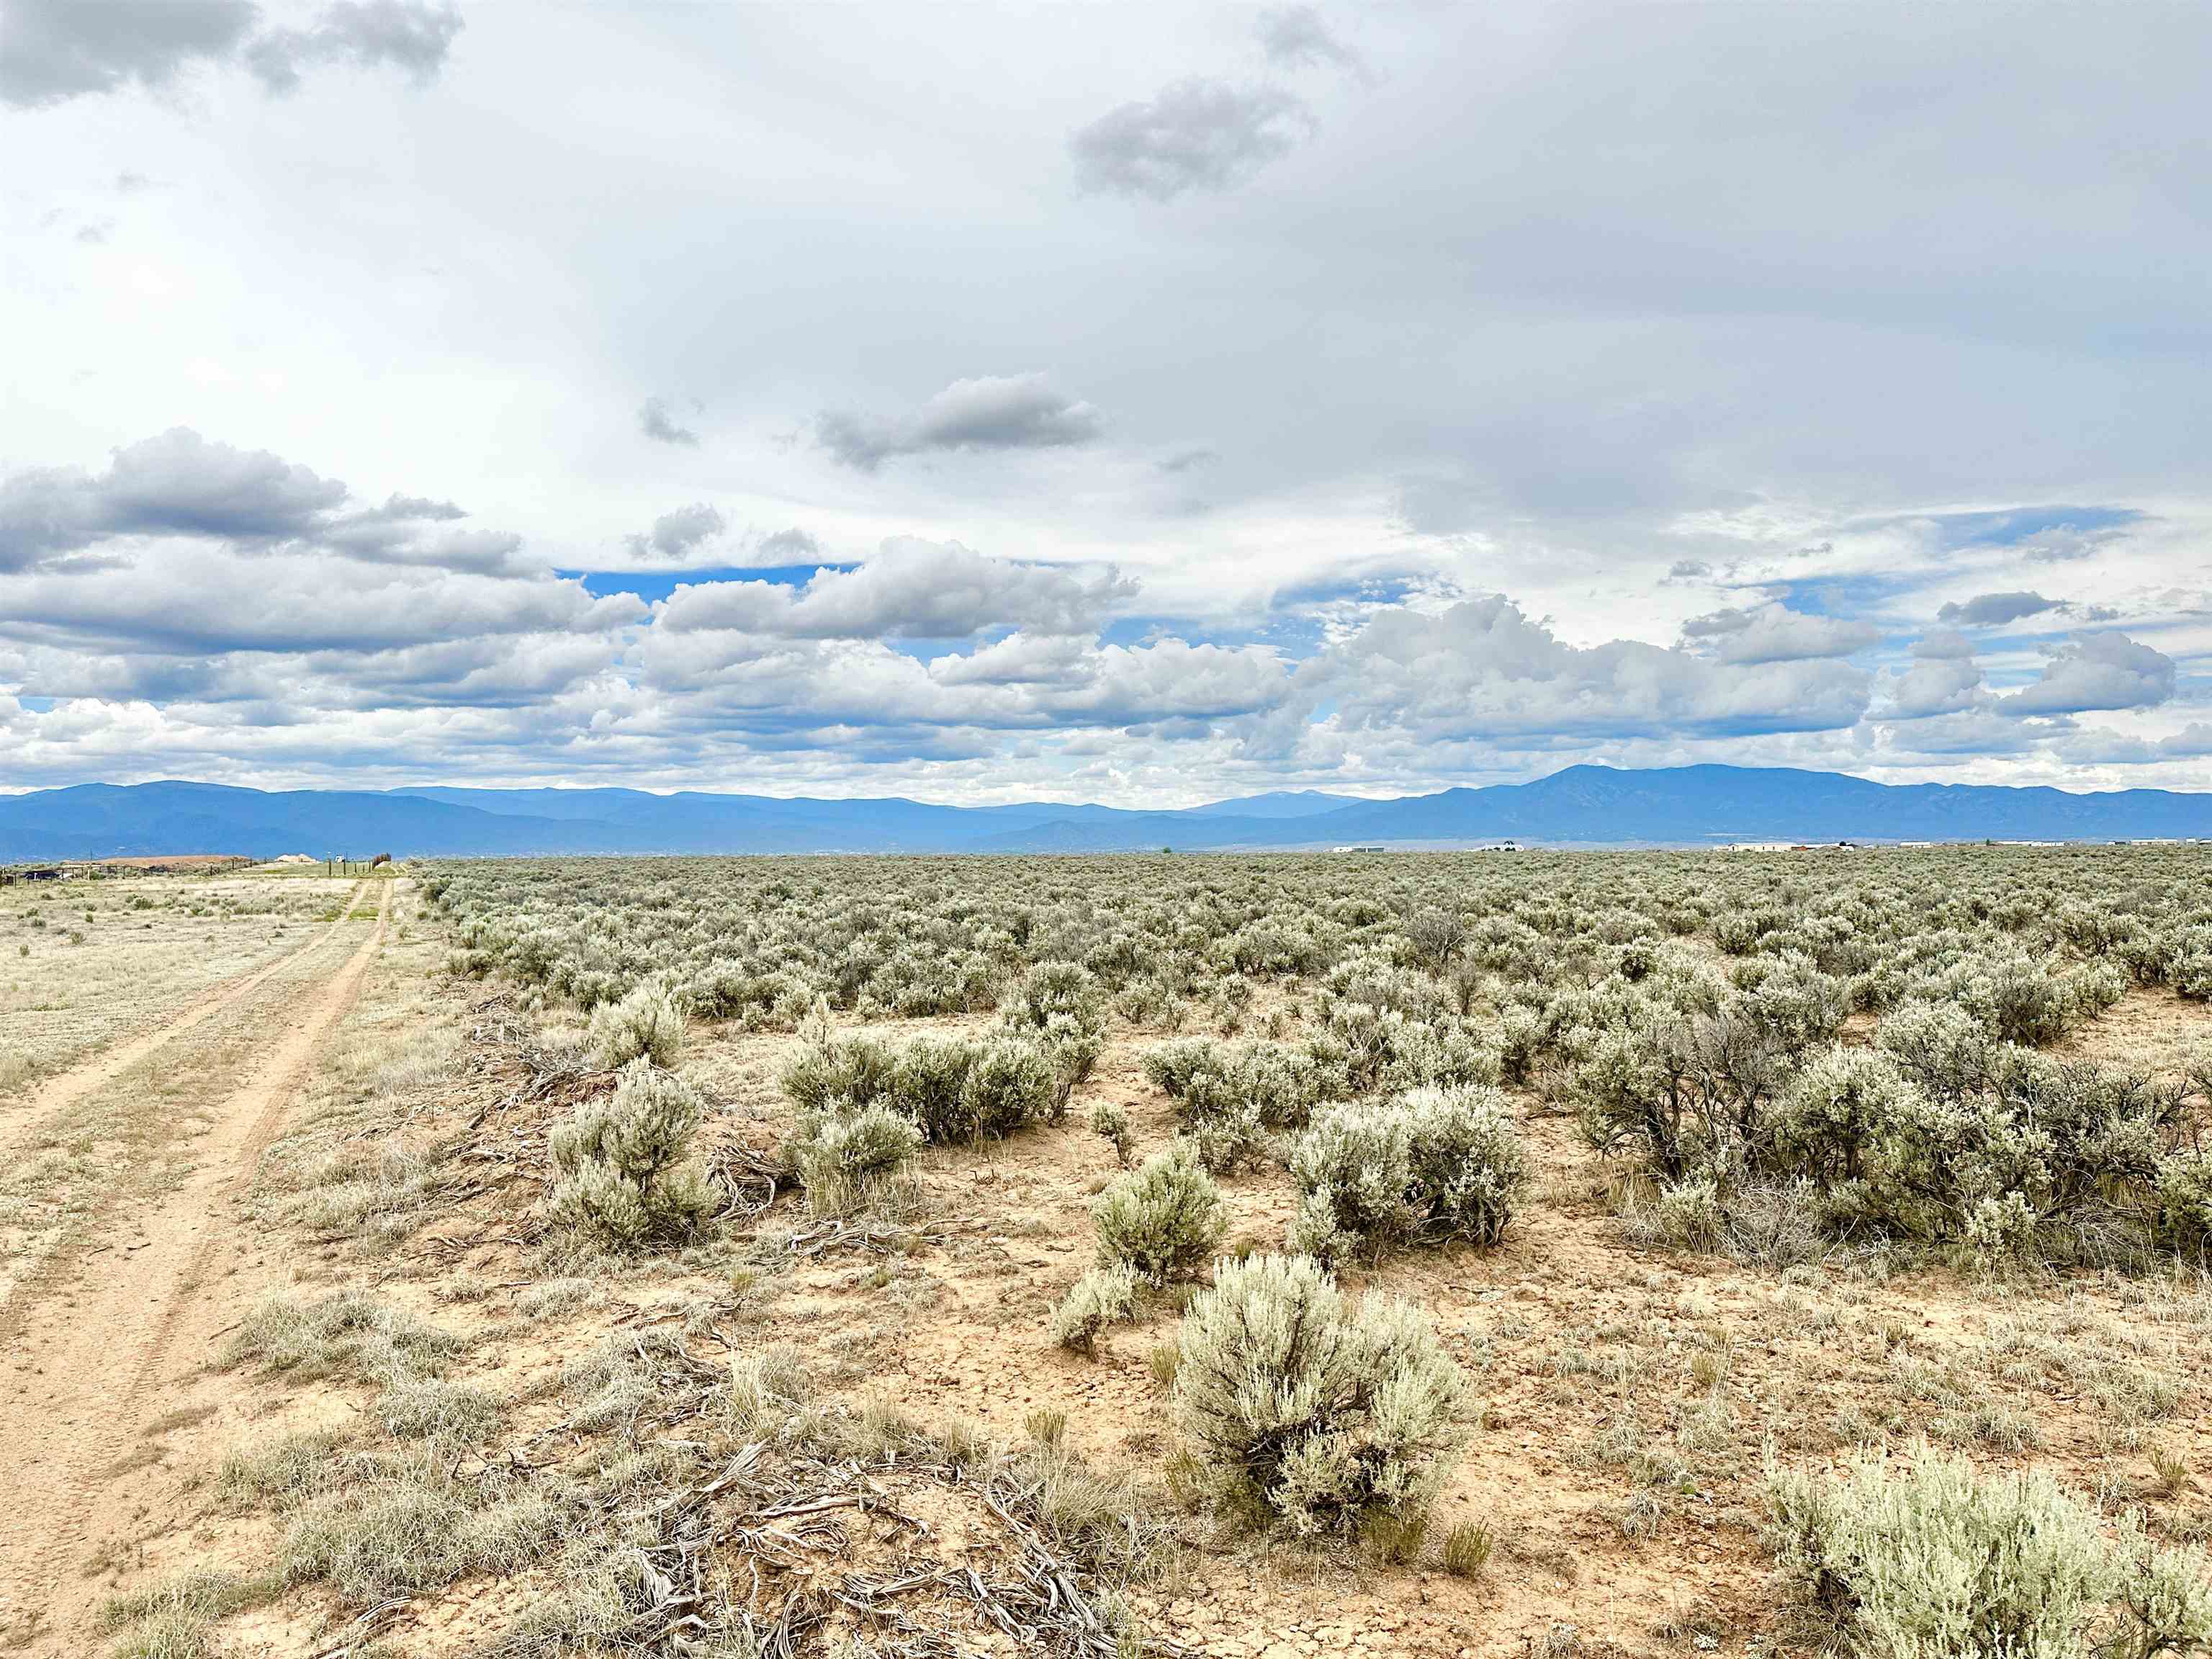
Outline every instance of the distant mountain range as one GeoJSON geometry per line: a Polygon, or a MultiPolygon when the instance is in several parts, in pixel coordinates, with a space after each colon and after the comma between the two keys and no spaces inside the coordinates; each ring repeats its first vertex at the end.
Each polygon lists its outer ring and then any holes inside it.
{"type": "Polygon", "coordinates": [[[2094,840],[2212,836],[2212,795],[2146,789],[2082,794],[2051,788],[1931,785],[1892,786],[1818,771],[1708,766],[1643,770],[1576,765],[1536,781],[1376,801],[1312,792],[1267,793],[1177,811],[1150,811],[1047,803],[961,809],[899,799],[829,799],[604,789],[488,790],[441,787],[376,792],[267,792],[190,782],[80,786],[0,797],[0,862],[190,853],[436,856],[574,854],[783,854],[850,852],[1067,853],[1386,845],[1455,846],[1513,839],[1526,844],[1698,846],[1742,841],[2094,840]]]}

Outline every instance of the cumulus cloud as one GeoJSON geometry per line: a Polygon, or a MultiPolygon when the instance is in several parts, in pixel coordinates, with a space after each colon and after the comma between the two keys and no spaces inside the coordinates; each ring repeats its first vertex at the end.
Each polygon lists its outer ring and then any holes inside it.
{"type": "Polygon", "coordinates": [[[1881,630],[1869,624],[1796,612],[1776,602],[1756,606],[1724,609],[1687,621],[1683,627],[1684,638],[1721,662],[1747,665],[1795,661],[1847,656],[1879,641],[1881,630]]]}
{"type": "Polygon", "coordinates": [[[1960,713],[1986,705],[1985,674],[1974,658],[1971,642],[1955,629],[1945,629],[1921,639],[1911,647],[1911,665],[1901,674],[1886,675],[1878,717],[1897,720],[1922,720],[1960,713]]]}
{"type": "Polygon", "coordinates": [[[1078,186],[1084,192],[1115,194],[1164,202],[1193,189],[1222,191],[1241,183],[1290,150],[1313,129],[1313,118],[1303,100],[1282,88],[1264,85],[1240,88],[1221,82],[1194,78],[1170,85],[1149,101],[1125,103],[1076,131],[1068,141],[1078,186]]]}
{"type": "Polygon", "coordinates": [[[195,66],[243,64],[270,92],[291,92],[307,68],[325,64],[397,68],[424,82],[442,67],[462,21],[454,9],[396,0],[335,0],[306,28],[262,28],[260,8],[246,0],[9,0],[5,46],[0,52],[0,101],[21,108],[50,106],[79,96],[113,93],[131,85],[163,90],[195,66]]]}
{"type": "Polygon", "coordinates": [[[676,418],[667,400],[659,396],[647,398],[639,412],[640,428],[645,436],[657,442],[676,446],[696,447],[700,441],[696,432],[684,426],[676,418]]]}
{"type": "Polygon", "coordinates": [[[2172,659],[2152,647],[2140,644],[2118,630],[2084,631],[2051,650],[2035,682],[1998,700],[1998,708],[2014,715],[2063,715],[2085,712],[2146,708],[2167,702],[2174,694],[2177,674],[2172,659]]]}
{"type": "Polygon", "coordinates": [[[757,544],[757,551],[765,557],[786,559],[794,562],[817,558],[822,551],[817,537],[801,528],[792,526],[771,533],[763,538],[757,544]]]}
{"type": "Polygon", "coordinates": [[[956,380],[904,418],[887,419],[836,411],[824,412],[816,419],[817,440],[842,464],[873,473],[893,457],[947,452],[988,452],[1056,448],[1091,443],[1102,434],[1101,416],[1091,404],[1060,395],[1039,372],[1007,376],[987,376],[956,380]]]}
{"type": "Polygon", "coordinates": [[[1982,594],[1963,602],[1945,603],[1938,611],[1938,619],[1943,623],[1979,627],[2000,626],[2060,608],[2060,602],[2028,591],[2005,591],[1982,594]]]}
{"type": "Polygon", "coordinates": [[[634,556],[648,559],[682,560],[710,538],[720,536],[727,529],[724,515],[710,503],[700,502],[680,507],[657,517],[649,532],[629,537],[628,544],[634,556]]]}
{"type": "Polygon", "coordinates": [[[1540,734],[1744,733],[1835,730],[1853,726],[1868,708],[1872,676],[1832,658],[1733,663],[1626,640],[1583,648],[1566,644],[1502,595],[1459,603],[1436,615],[1395,609],[1381,612],[1356,635],[1300,666],[1297,681],[1311,704],[1334,703],[1336,720],[1356,729],[1395,728],[1417,739],[1540,734]]]}
{"type": "Polygon", "coordinates": [[[1063,566],[1026,564],[985,556],[957,544],[893,538],[872,558],[852,570],[820,569],[802,586],[757,580],[709,582],[680,587],[664,607],[658,626],[671,633],[713,630],[817,639],[965,638],[1002,628],[1048,635],[1092,632],[1136,594],[1136,585],[1110,568],[1087,572],[1063,566]]]}
{"type": "Polygon", "coordinates": [[[518,562],[521,544],[511,532],[447,528],[466,515],[453,502],[394,494],[380,504],[352,508],[347,485],[265,450],[246,450],[210,440],[185,427],[115,449],[104,471],[70,468],[30,469],[0,478],[0,572],[26,570],[88,550],[139,538],[201,538],[250,550],[306,542],[348,557],[379,563],[436,565],[482,571],[506,568],[518,562]]]}
{"type": "Polygon", "coordinates": [[[109,468],[97,475],[76,468],[28,470],[0,480],[0,569],[19,569],[112,538],[133,534],[216,536],[258,541],[307,533],[348,497],[345,485],[264,451],[249,452],[209,441],[190,428],[178,428],[113,452],[109,468]]]}

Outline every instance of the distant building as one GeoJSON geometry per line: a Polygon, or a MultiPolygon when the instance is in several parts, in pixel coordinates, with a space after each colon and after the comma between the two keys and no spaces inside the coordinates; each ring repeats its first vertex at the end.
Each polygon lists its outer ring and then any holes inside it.
{"type": "Polygon", "coordinates": [[[1340,854],[1374,853],[1379,854],[1387,850],[1382,844],[1354,844],[1334,847],[1331,851],[1340,854]]]}

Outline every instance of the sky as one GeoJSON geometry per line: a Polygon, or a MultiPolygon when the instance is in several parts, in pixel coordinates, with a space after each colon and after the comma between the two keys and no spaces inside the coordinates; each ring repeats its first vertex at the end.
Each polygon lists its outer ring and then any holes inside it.
{"type": "Polygon", "coordinates": [[[2212,789],[2212,7],[1891,4],[1158,6],[0,0],[0,789],[180,777],[272,787],[556,784],[1171,806],[1279,787],[1384,795],[1534,777],[1576,763],[1816,766],[1881,780],[2212,789]]]}

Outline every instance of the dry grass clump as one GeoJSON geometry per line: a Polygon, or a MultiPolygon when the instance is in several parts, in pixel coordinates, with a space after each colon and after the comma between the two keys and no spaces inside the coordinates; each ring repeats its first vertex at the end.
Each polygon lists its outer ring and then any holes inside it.
{"type": "Polygon", "coordinates": [[[150,1589],[110,1599],[101,1605],[97,1624],[103,1632],[121,1633],[112,1652],[114,1659],[204,1659],[212,1652],[215,1625],[232,1614],[268,1603],[283,1589],[281,1582],[267,1577],[250,1577],[223,1571],[196,1571],[163,1583],[150,1589]]]}
{"type": "Polygon", "coordinates": [[[264,1297],[253,1307],[225,1347],[222,1363],[230,1366],[252,1360],[270,1372],[288,1372],[305,1379],[340,1378],[381,1383],[441,1375],[447,1363],[467,1347],[460,1337],[351,1290],[319,1302],[303,1302],[276,1292],[264,1297]]]}
{"type": "Polygon", "coordinates": [[[335,1487],[307,1500],[289,1518],[279,1551],[281,1569],[288,1583],[326,1583],[344,1601],[356,1607],[416,1593],[474,1575],[513,1573],[531,1564],[565,1533],[571,1518],[547,1491],[524,1480],[494,1476],[463,1480],[453,1472],[452,1456],[442,1450],[352,1455],[335,1487]]]}

